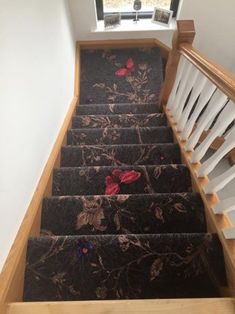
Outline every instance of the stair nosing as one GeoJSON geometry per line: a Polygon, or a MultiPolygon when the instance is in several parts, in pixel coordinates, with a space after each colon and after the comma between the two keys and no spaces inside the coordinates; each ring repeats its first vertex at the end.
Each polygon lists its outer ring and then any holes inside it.
{"type": "Polygon", "coordinates": [[[184,168],[189,170],[187,166],[181,163],[179,164],[175,164],[176,163],[172,164],[160,164],[153,165],[149,164],[143,165],[133,165],[115,166],[84,166],[78,167],[80,166],[70,167],[59,167],[54,169],[54,172],[62,170],[63,171],[73,170],[78,169],[97,168],[108,168],[112,169],[125,168],[135,168],[152,167],[162,167],[175,166],[179,167],[180,166],[184,168]]]}
{"type": "Polygon", "coordinates": [[[74,199],[87,197],[91,198],[92,197],[112,198],[116,198],[120,196],[133,195],[137,196],[138,197],[142,197],[146,198],[156,196],[156,197],[161,195],[168,196],[166,195],[177,196],[181,196],[185,195],[196,196],[200,198],[200,193],[196,192],[175,192],[171,193],[167,192],[169,193],[160,193],[142,194],[127,194],[109,195],[100,194],[88,195],[64,195],[60,196],[58,195],[54,195],[46,197],[44,197],[44,200],[52,200],[65,199],[69,199],[73,198],[74,199]]]}
{"type": "MultiPolygon", "coordinates": [[[[129,117],[136,116],[145,116],[156,115],[160,115],[164,117],[165,117],[165,114],[161,112],[157,112],[155,113],[132,113],[134,114],[127,113],[115,114],[111,114],[107,116],[106,114],[100,114],[99,117],[101,116],[108,117],[125,116],[131,116],[129,117]]],[[[74,115],[73,118],[75,118],[87,116],[97,117],[97,115],[93,114],[82,115],[76,114],[78,115],[74,115]]]]}
{"type": "Polygon", "coordinates": [[[72,128],[67,131],[69,132],[76,131],[83,130],[81,131],[88,130],[105,130],[103,129],[112,130],[130,130],[141,129],[139,130],[144,129],[163,129],[172,130],[171,127],[167,126],[160,126],[152,127],[154,126],[144,127],[140,127],[136,126],[138,127],[132,127],[110,128],[109,127],[101,128],[103,127],[99,128],[72,128]]]}
{"type": "Polygon", "coordinates": [[[112,145],[107,144],[101,145],[102,144],[88,145],[83,145],[85,144],[79,145],[66,145],[62,146],[62,149],[70,148],[74,148],[75,149],[87,147],[90,148],[95,147],[93,148],[113,147],[123,147],[121,146],[128,147],[140,147],[157,146],[163,147],[168,146],[173,146],[177,148],[179,148],[178,144],[177,144],[173,142],[168,142],[164,143],[154,143],[146,144],[148,143],[140,144],[110,144],[112,145]]]}

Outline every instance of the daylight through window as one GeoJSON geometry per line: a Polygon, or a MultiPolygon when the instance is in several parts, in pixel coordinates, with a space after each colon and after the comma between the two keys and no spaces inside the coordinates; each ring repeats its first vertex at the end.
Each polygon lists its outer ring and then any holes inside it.
{"type": "MultiPolygon", "coordinates": [[[[132,12],[133,10],[133,5],[134,1],[132,0],[103,0],[104,12],[112,12],[116,11],[123,12],[132,12]]],[[[141,10],[142,12],[146,12],[153,11],[154,7],[158,6],[166,9],[170,9],[171,1],[172,0],[142,0],[142,6],[141,10]]]]}

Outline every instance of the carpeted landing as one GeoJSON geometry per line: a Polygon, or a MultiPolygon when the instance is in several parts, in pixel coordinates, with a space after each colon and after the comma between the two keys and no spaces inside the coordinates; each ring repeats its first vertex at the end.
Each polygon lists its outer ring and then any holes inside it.
{"type": "Polygon", "coordinates": [[[72,121],[72,127],[68,132],[68,141],[61,151],[61,167],[54,170],[53,183],[53,196],[43,200],[41,223],[41,236],[29,239],[25,277],[24,301],[100,300],[109,299],[176,298],[214,297],[220,296],[219,287],[226,286],[226,279],[221,245],[216,235],[208,233],[203,206],[200,196],[192,190],[190,174],[186,166],[181,163],[179,147],[174,143],[171,129],[167,126],[166,119],[159,109],[159,94],[162,82],[162,62],[159,49],[124,49],[120,50],[83,50],[81,54],[81,102],[72,121]]]}

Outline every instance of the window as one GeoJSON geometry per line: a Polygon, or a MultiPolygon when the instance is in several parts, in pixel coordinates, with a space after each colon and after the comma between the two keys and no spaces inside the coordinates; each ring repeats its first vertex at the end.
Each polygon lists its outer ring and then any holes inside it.
{"type": "MultiPolygon", "coordinates": [[[[109,13],[116,12],[121,12],[122,18],[123,19],[130,19],[134,18],[134,14],[133,6],[134,0],[96,0],[97,10],[97,14],[98,20],[103,20],[104,15],[109,13]]],[[[152,16],[153,10],[156,6],[164,8],[173,10],[173,17],[175,17],[178,9],[179,1],[181,0],[142,0],[142,7],[139,13],[140,18],[151,18],[152,16]]]]}

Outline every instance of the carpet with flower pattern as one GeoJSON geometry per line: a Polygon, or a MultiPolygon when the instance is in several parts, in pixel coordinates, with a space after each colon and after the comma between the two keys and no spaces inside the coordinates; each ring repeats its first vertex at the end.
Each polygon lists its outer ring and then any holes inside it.
{"type": "Polygon", "coordinates": [[[226,286],[226,278],[223,259],[223,251],[217,235],[208,232],[202,200],[198,194],[192,190],[191,178],[188,168],[182,163],[178,145],[174,143],[171,129],[167,125],[166,119],[159,106],[159,95],[162,83],[162,62],[160,52],[158,48],[136,49],[94,50],[81,50],[81,98],[67,136],[67,145],[62,147],[60,168],[54,170],[53,181],[53,195],[44,199],[42,207],[41,222],[41,236],[29,238],[25,274],[24,301],[51,301],[160,298],[188,298],[215,297],[220,295],[220,287],[226,286]]]}

